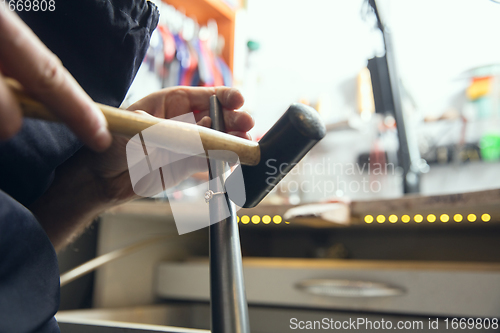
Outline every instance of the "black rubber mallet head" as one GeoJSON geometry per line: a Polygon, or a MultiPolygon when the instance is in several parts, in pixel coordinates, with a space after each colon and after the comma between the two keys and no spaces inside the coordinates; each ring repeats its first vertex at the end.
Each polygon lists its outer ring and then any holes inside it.
{"type": "MultiPolygon", "coordinates": [[[[326,133],[326,129],[324,124],[320,118],[318,112],[311,107],[301,104],[296,103],[291,105],[288,109],[268,132],[261,139],[258,143],[260,150],[260,159],[257,165],[240,165],[243,175],[246,197],[244,204],[235,201],[236,204],[244,208],[250,208],[256,206],[290,171],[312,148],[316,143],[324,137],[326,133]]],[[[232,177],[230,176],[226,181],[226,188],[230,193],[229,189],[235,185],[237,172],[233,172],[232,177]]]]}

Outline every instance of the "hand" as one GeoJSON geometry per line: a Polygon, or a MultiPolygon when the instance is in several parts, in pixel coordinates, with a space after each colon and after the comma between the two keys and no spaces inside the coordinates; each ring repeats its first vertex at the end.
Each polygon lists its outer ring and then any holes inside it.
{"type": "Polygon", "coordinates": [[[27,93],[50,108],[82,141],[94,150],[101,151],[107,148],[111,143],[112,138],[107,128],[105,119],[101,112],[66,69],[62,65],[60,61],[36,36],[24,23],[21,19],[7,8],[0,6],[0,140],[5,140],[15,135],[20,129],[22,122],[22,113],[18,104],[6,85],[3,75],[10,76],[22,84],[27,93]]]}
{"type": "MultiPolygon", "coordinates": [[[[61,249],[95,217],[104,210],[110,207],[127,201],[137,197],[132,188],[126,158],[126,145],[129,139],[115,135],[111,148],[102,153],[97,153],[85,148],[81,150],[74,156],[57,169],[54,182],[48,191],[30,207],[46,231],[56,249],[61,249]]],[[[211,126],[211,120],[207,117],[209,112],[209,98],[213,93],[217,95],[224,109],[224,118],[228,133],[245,138],[249,138],[247,131],[253,127],[254,121],[248,113],[234,110],[243,105],[243,97],[237,90],[224,87],[214,88],[175,87],[163,90],[148,96],[130,107],[129,110],[146,110],[149,114],[163,118],[170,118],[191,112],[198,111],[195,116],[198,125],[211,126]]],[[[183,167],[169,168],[169,175],[163,174],[167,178],[174,178],[177,182],[187,177],[191,174],[202,170],[202,166],[206,167],[206,160],[201,158],[193,157],[185,160],[183,167]],[[201,163],[193,162],[197,158],[201,163]]]]}
{"type": "MultiPolygon", "coordinates": [[[[211,120],[208,116],[209,112],[209,97],[215,93],[222,104],[227,133],[249,139],[248,131],[254,126],[253,118],[247,113],[233,110],[243,106],[243,98],[239,91],[225,87],[213,88],[176,87],[163,90],[148,96],[128,108],[130,110],[145,110],[152,116],[166,119],[197,111],[194,115],[198,125],[207,127],[211,127],[211,120]]],[[[125,151],[128,139],[120,136],[115,136],[111,148],[102,153],[95,153],[87,150],[82,152],[90,170],[98,179],[107,198],[113,201],[124,201],[136,197],[132,190],[125,151]]],[[[193,157],[188,157],[177,163],[162,167],[164,180],[167,188],[175,185],[193,174],[207,169],[207,163],[205,158],[193,157]]],[[[163,161],[171,160],[170,155],[178,155],[161,149],[158,154],[163,161]]],[[[135,192],[144,196],[156,195],[161,192],[161,188],[150,195],[135,192]]],[[[141,157],[144,154],[142,144],[137,150],[141,157]]],[[[157,188],[161,184],[154,184],[150,190],[157,188]]],[[[148,156],[152,156],[150,150],[148,156]]],[[[168,165],[165,161],[163,165],[168,165]]]]}

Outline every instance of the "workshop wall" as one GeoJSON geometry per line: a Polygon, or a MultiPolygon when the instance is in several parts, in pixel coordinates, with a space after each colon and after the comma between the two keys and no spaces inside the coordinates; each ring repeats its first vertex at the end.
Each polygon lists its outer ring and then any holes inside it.
{"type": "MultiPolygon", "coordinates": [[[[236,35],[235,65],[234,69],[235,83],[242,91],[246,99],[245,107],[258,119],[252,133],[255,138],[261,136],[292,102],[308,101],[315,106],[319,103],[322,116],[327,123],[355,117],[358,111],[357,96],[357,76],[370,57],[383,55],[383,46],[380,32],[376,29],[373,15],[367,14],[367,5],[363,0],[347,1],[312,0],[307,2],[279,0],[274,1],[248,0],[246,12],[239,13],[236,35]],[[259,42],[258,51],[243,52],[248,40],[259,42]]],[[[408,114],[407,125],[420,145],[432,152],[436,147],[425,147],[435,145],[454,145],[460,141],[462,122],[430,124],[423,122],[424,118],[436,118],[451,109],[466,113],[465,89],[470,83],[470,74],[465,72],[476,67],[498,63],[500,59],[500,44],[494,41],[500,28],[500,5],[488,0],[452,0],[434,1],[386,0],[379,2],[379,7],[393,34],[396,59],[401,80],[407,94],[404,98],[405,110],[408,114]]],[[[357,132],[330,133],[311,153],[305,163],[324,163],[325,159],[344,164],[344,171],[348,164],[356,163],[358,156],[372,151],[377,136],[376,127],[380,117],[357,132]]],[[[481,163],[471,166],[443,164],[438,169],[432,166],[429,173],[422,177],[422,194],[448,193],[455,191],[470,191],[498,186],[487,177],[471,177],[472,174],[488,175],[494,172],[495,166],[481,163]]],[[[301,202],[315,201],[334,196],[345,196],[356,199],[378,197],[395,197],[402,194],[401,177],[396,171],[378,178],[382,191],[350,191],[345,189],[329,192],[299,193],[301,202]]],[[[498,124],[489,119],[485,124],[469,124],[465,136],[466,142],[478,142],[486,127],[494,127],[498,124]]],[[[366,179],[373,181],[373,177],[360,173],[348,175],[344,173],[335,178],[336,183],[358,184],[366,179]]],[[[314,181],[309,175],[287,176],[287,182],[325,182],[334,179],[329,175],[320,175],[316,172],[314,181]]],[[[394,156],[397,149],[397,139],[394,133],[381,140],[381,148],[394,156]]]]}
{"type": "MultiPolygon", "coordinates": [[[[326,119],[337,119],[356,111],[356,76],[369,58],[381,53],[381,38],[379,32],[372,28],[374,24],[372,19],[363,20],[363,0],[344,1],[336,0],[312,0],[307,2],[296,0],[248,0],[247,14],[242,16],[236,30],[240,38],[245,36],[260,43],[260,49],[251,56],[250,69],[244,70],[245,61],[235,71],[236,79],[242,80],[241,72],[251,76],[257,82],[244,82],[248,108],[260,119],[255,132],[265,130],[266,125],[274,122],[289,104],[301,99],[316,101],[320,98],[328,99],[330,105],[326,119]]],[[[460,73],[477,66],[496,63],[500,60],[500,43],[495,42],[500,26],[500,6],[488,0],[446,0],[436,1],[387,0],[379,2],[393,34],[398,67],[402,81],[423,114],[440,114],[447,109],[454,94],[464,90],[468,82],[460,77],[460,73]]]]}

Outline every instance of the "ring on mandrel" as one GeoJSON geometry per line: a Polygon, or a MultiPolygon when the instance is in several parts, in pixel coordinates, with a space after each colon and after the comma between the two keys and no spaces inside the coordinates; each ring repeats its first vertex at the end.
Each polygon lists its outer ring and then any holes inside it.
{"type": "Polygon", "coordinates": [[[213,192],[212,190],[208,190],[204,195],[205,201],[207,204],[215,195],[226,194],[223,192],[213,192]]]}

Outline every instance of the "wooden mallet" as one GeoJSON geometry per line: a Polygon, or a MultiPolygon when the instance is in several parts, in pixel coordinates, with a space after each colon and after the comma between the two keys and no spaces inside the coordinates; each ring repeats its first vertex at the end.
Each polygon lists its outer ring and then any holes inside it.
{"type": "MultiPolygon", "coordinates": [[[[189,154],[193,149],[192,142],[181,140],[188,133],[197,132],[206,151],[219,151],[219,155],[213,157],[225,160],[224,151],[229,151],[237,154],[241,163],[245,186],[246,199],[245,203],[236,203],[245,208],[250,208],[258,204],[305,155],[315,144],[325,136],[326,128],[316,111],[311,107],[301,104],[292,104],[282,116],[258,143],[193,124],[147,116],[97,103],[108,123],[109,130],[113,133],[131,137],[154,125],[162,127],[161,136],[155,140],[161,142],[161,147],[178,153],[189,154]],[[270,175],[272,170],[271,165],[279,167],[279,173],[270,175]]],[[[51,121],[60,121],[57,117],[43,105],[25,94],[21,86],[13,80],[8,80],[8,84],[19,101],[25,117],[34,118],[51,121]]],[[[231,184],[232,180],[230,176],[225,184],[231,184]]]]}

